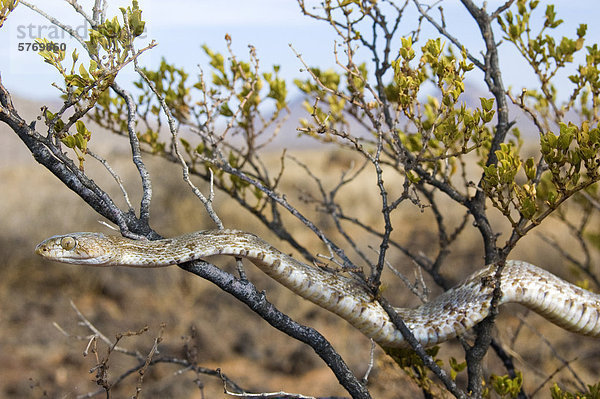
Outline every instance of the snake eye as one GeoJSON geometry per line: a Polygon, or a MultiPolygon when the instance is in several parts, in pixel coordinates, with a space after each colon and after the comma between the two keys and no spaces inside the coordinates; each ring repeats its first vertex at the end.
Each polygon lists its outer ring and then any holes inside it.
{"type": "Polygon", "coordinates": [[[76,242],[75,238],[71,237],[63,237],[60,242],[61,247],[66,250],[71,250],[76,247],[76,242]]]}

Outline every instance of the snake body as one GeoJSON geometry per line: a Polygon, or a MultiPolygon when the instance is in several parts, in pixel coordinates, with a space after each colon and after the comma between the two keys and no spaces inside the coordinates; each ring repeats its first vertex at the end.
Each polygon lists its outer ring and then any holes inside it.
{"type": "MultiPolygon", "coordinates": [[[[101,266],[160,267],[216,255],[229,255],[248,259],[268,275],[300,296],[340,316],[383,347],[407,347],[406,342],[385,311],[365,287],[352,278],[330,270],[303,263],[283,253],[253,234],[236,230],[214,230],[197,232],[173,238],[154,241],[136,240],[96,233],[75,233],[51,237],[36,246],[36,252],[46,258],[60,262],[101,266]]],[[[415,337],[425,346],[440,343],[463,333],[484,319],[489,313],[495,287],[499,280],[501,293],[498,305],[511,302],[519,303],[533,310],[565,329],[590,336],[600,336],[600,296],[573,285],[542,269],[522,261],[507,261],[498,280],[495,276],[498,266],[490,265],[471,275],[461,284],[447,291],[433,300],[413,309],[395,308],[415,337]]]]}

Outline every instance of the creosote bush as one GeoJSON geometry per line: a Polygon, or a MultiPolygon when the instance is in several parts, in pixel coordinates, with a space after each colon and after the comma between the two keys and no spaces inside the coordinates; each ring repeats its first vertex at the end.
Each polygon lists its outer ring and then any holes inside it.
{"type": "MultiPolygon", "coordinates": [[[[503,263],[522,238],[550,218],[563,222],[585,250],[583,262],[569,249],[561,247],[561,254],[574,265],[583,286],[597,290],[600,280],[591,259],[600,246],[599,232],[591,221],[600,207],[596,183],[600,180],[599,71],[600,54],[597,44],[586,41],[587,27],[582,23],[570,38],[555,34],[562,22],[557,7],[537,1],[511,0],[492,11],[469,0],[460,1],[478,28],[485,49],[481,55],[461,43],[444,21],[443,9],[415,1],[367,0],[325,0],[317,5],[298,0],[299,10],[314,22],[326,24],[337,34],[334,70],[309,65],[291,44],[305,75],[288,83],[279,76],[281,66],[266,67],[259,62],[260,49],[251,48],[247,57],[233,53],[230,35],[225,36],[225,52],[202,46],[208,65],[201,70],[187,71],[164,58],[156,69],[138,64],[140,53],[158,50],[153,42],[138,50],[137,42],[147,24],[137,0],[113,17],[105,16],[101,2],[97,0],[90,16],[76,6],[74,10],[92,22],[87,40],[72,32],[81,47],[67,54],[45,38],[39,39],[40,68],[55,67],[63,81],[55,82],[63,102],[61,107],[45,107],[41,116],[44,126],[23,120],[10,100],[10,93],[0,81],[0,119],[20,137],[35,159],[129,238],[159,239],[151,224],[152,179],[143,161],[150,155],[181,165],[184,179],[219,229],[225,225],[213,207],[214,188],[228,195],[308,262],[321,262],[292,232],[293,225],[304,225],[329,251],[329,264],[355,276],[384,304],[385,270],[391,250],[400,251],[444,289],[448,289],[447,260],[462,232],[472,228],[478,232],[486,263],[503,263]],[[88,177],[89,170],[107,162],[92,150],[96,135],[90,121],[131,144],[131,157],[142,183],[141,203],[134,207],[118,176],[113,173],[125,196],[127,207],[121,209],[103,188],[88,177]],[[351,154],[360,161],[332,187],[326,186],[318,172],[281,150],[279,169],[265,167],[268,147],[279,134],[308,136],[322,146],[351,154]],[[438,238],[428,256],[404,243],[393,234],[398,209],[408,206],[434,214],[438,238]],[[332,234],[282,189],[288,162],[298,163],[305,171],[306,182],[318,188],[305,200],[335,227],[332,234]],[[378,192],[379,203],[369,204],[371,224],[346,210],[340,192],[359,183],[358,175],[372,173],[369,188],[378,192]],[[538,79],[534,87],[506,87],[502,74],[501,46],[511,46],[538,79]],[[296,132],[280,131],[290,114],[290,83],[302,92],[305,116],[296,122],[296,132]],[[465,86],[481,71],[485,92],[473,106],[465,103],[465,86]],[[129,65],[140,75],[130,91],[117,84],[118,73],[129,65]],[[444,200],[453,202],[465,213],[462,224],[451,225],[444,200]],[[565,101],[557,96],[558,74],[569,71],[570,93],[565,101]],[[521,132],[514,122],[517,115],[529,118],[538,131],[521,132]],[[194,176],[211,183],[210,193],[204,193],[191,181],[194,176]],[[424,37],[424,23],[438,31],[437,37],[424,37]],[[378,240],[374,252],[362,237],[378,240]],[[509,225],[508,237],[500,243],[499,235],[509,225]],[[575,66],[577,55],[584,54],[585,64],[575,66]]],[[[459,338],[465,353],[463,359],[439,356],[439,347],[401,351],[385,350],[426,396],[479,397],[528,397],[523,387],[528,377],[494,331],[496,308],[475,330],[473,336],[459,338]],[[496,370],[486,370],[485,356],[497,356],[503,365],[496,370]]],[[[204,261],[180,265],[183,269],[205,278],[237,298],[275,327],[312,347],[331,369],[339,382],[354,397],[370,397],[368,384],[355,376],[332,346],[316,330],[298,324],[273,306],[243,275],[235,277],[204,261]]],[[[598,397],[598,385],[584,386],[578,393],[556,384],[549,388],[553,398],[598,397]]],[[[27,2],[0,1],[0,26],[17,6],[35,8],[27,2]]],[[[158,365],[153,353],[139,359],[141,371],[158,365]]],[[[243,392],[237,384],[227,379],[229,390],[243,392]]],[[[201,365],[181,362],[200,373],[201,365]]],[[[108,393],[112,386],[106,382],[102,387],[108,393]]]]}

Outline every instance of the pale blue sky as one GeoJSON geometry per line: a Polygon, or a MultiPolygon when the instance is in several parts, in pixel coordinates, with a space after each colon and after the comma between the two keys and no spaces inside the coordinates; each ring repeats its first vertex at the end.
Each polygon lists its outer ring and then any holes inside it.
{"type": "MultiPolygon", "coordinates": [[[[224,36],[227,32],[232,37],[234,50],[239,57],[246,57],[249,43],[255,46],[264,68],[276,63],[281,65],[281,75],[289,80],[303,76],[300,72],[301,65],[287,44],[292,43],[310,65],[329,67],[335,64],[332,52],[335,36],[327,25],[302,16],[295,0],[199,0],[174,0],[167,2],[160,0],[139,0],[144,19],[148,21],[148,37],[157,41],[159,45],[142,59],[142,63],[151,67],[156,65],[163,56],[176,65],[184,67],[191,75],[198,71],[198,65],[207,68],[207,60],[200,50],[200,45],[205,43],[215,50],[225,52],[224,36]]],[[[52,34],[50,23],[21,4],[14,12],[0,32],[0,71],[4,83],[15,94],[35,98],[50,98],[58,93],[49,84],[59,78],[49,65],[43,64],[35,52],[18,52],[18,43],[34,40],[28,38],[30,27],[35,34],[40,28],[44,34],[52,34]]],[[[566,20],[559,33],[572,36],[579,23],[588,23],[587,45],[600,42],[600,25],[596,22],[600,9],[597,0],[565,1],[557,0],[555,4],[560,17],[566,20]]],[[[449,30],[468,47],[482,49],[482,40],[475,24],[457,0],[442,2],[449,30]]],[[[502,48],[502,68],[506,82],[520,87],[535,78],[524,65],[518,63],[513,49],[506,42],[502,48]]],[[[82,23],[72,8],[62,0],[33,1],[50,14],[76,27],[82,23]]],[[[400,32],[407,33],[415,26],[415,11],[405,14],[400,32]]],[[[118,6],[128,6],[129,1],[113,0],[108,15],[116,15],[118,6]]],[[[136,77],[126,70],[119,79],[122,84],[136,77]]],[[[566,94],[569,84],[564,75],[559,90],[566,94]]],[[[70,49],[77,43],[67,37],[56,41],[64,41],[70,49]]],[[[488,9],[493,9],[503,2],[488,0],[488,9]]],[[[79,1],[89,11],[93,0],[79,1]]],[[[434,31],[426,25],[425,34],[430,34],[434,31]]],[[[542,1],[540,8],[542,16],[546,4],[542,1]]]]}

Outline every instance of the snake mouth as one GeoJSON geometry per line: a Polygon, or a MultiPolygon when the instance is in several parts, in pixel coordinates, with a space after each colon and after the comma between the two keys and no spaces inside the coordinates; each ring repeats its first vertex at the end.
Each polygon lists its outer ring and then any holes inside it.
{"type": "Polygon", "coordinates": [[[36,246],[35,251],[36,254],[41,256],[45,258],[51,258],[51,253],[50,249],[49,249],[46,241],[44,241],[36,246]]]}
{"type": "Polygon", "coordinates": [[[47,247],[39,246],[35,250],[36,253],[41,256],[45,259],[56,262],[71,264],[83,265],[92,266],[110,266],[110,260],[108,257],[90,256],[86,256],[82,254],[73,254],[73,256],[66,254],[62,254],[58,257],[50,252],[47,247]]]}

